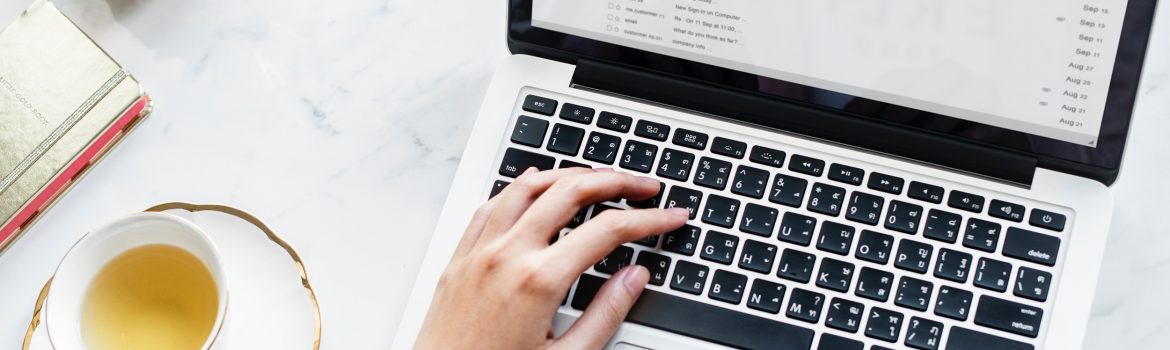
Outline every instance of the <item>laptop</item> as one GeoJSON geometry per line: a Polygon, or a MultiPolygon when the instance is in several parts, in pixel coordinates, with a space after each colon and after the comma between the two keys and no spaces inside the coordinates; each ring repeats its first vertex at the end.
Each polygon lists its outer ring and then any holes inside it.
{"type": "Polygon", "coordinates": [[[564,332],[590,303],[599,286],[623,265],[640,264],[650,269],[650,283],[607,347],[629,349],[754,348],[780,349],[1079,349],[1082,345],[1113,209],[1110,189],[1119,172],[1156,1],[1120,0],[994,2],[659,0],[513,0],[508,3],[507,43],[513,54],[496,69],[396,336],[396,348],[409,348],[420,330],[437,281],[475,209],[528,168],[605,167],[660,179],[663,191],[650,201],[598,203],[580,213],[569,226],[584,222],[602,211],[646,207],[685,207],[692,219],[680,230],[625,244],[580,276],[553,320],[555,332],[564,332]]]}

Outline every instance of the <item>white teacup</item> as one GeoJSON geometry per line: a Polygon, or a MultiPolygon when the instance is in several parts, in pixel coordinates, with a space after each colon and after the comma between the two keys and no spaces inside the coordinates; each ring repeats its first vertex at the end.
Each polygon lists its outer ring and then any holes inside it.
{"type": "Polygon", "coordinates": [[[214,349],[221,339],[223,326],[226,321],[228,300],[228,282],[217,249],[205,232],[191,222],[177,216],[161,213],[136,213],[116,221],[86,235],[71,248],[56,270],[44,307],[45,322],[50,342],[55,349],[87,349],[83,326],[83,313],[87,293],[91,283],[107,263],[131,249],[154,244],[170,245],[183,250],[196,257],[207,269],[215,283],[218,300],[218,308],[214,324],[200,349],[214,349]]]}

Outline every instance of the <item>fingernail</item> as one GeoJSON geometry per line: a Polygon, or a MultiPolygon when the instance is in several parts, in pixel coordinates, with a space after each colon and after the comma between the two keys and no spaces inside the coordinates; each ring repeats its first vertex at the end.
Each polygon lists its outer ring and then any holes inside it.
{"type": "Polygon", "coordinates": [[[689,218],[690,211],[685,208],[677,207],[672,207],[674,208],[669,208],[665,210],[672,215],[676,216],[685,217],[689,218]]]}
{"type": "Polygon", "coordinates": [[[649,272],[645,267],[638,265],[634,265],[626,269],[621,279],[622,283],[628,291],[635,295],[641,292],[644,288],[649,279],[649,272]]]}
{"type": "Polygon", "coordinates": [[[645,183],[650,184],[658,185],[659,183],[660,182],[656,179],[648,177],[638,177],[639,180],[645,183]]]}
{"type": "Polygon", "coordinates": [[[539,170],[535,167],[528,167],[522,174],[522,175],[526,175],[534,173],[538,171],[539,170]]]}

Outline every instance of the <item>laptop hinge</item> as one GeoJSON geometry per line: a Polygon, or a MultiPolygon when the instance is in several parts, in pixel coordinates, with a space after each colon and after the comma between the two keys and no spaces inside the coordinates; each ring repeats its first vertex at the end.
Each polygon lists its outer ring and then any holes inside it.
{"type": "Polygon", "coordinates": [[[970,173],[1019,186],[1030,187],[1037,165],[1037,159],[1017,152],[959,140],[940,134],[891,124],[862,116],[857,116],[796,102],[782,100],[755,92],[722,87],[685,77],[585,59],[579,59],[571,83],[576,86],[687,110],[733,119],[742,122],[838,143],[970,173]]]}

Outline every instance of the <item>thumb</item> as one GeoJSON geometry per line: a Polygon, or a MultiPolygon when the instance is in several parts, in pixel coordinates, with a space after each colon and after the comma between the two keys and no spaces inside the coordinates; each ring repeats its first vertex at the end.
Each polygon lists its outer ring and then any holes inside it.
{"type": "Polygon", "coordinates": [[[628,312],[642,292],[649,279],[649,272],[644,266],[633,265],[623,269],[603,285],[598,293],[584,312],[569,329],[556,342],[558,348],[601,349],[613,335],[624,319],[628,312]]]}

